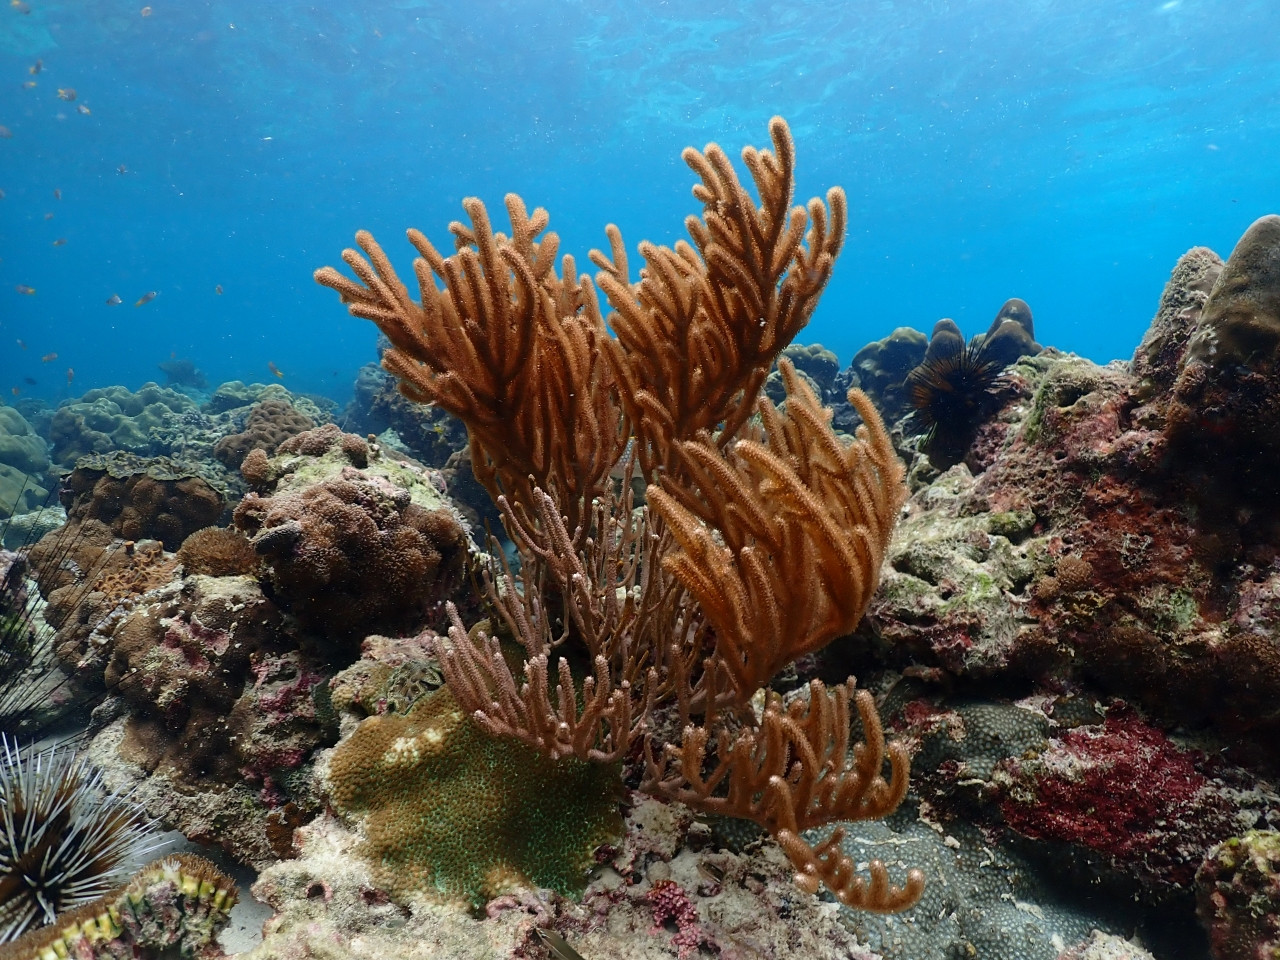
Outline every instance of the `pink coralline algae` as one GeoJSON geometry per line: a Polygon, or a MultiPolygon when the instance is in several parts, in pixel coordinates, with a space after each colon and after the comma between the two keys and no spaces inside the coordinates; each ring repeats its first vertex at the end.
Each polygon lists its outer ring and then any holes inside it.
{"type": "Polygon", "coordinates": [[[1113,706],[1102,726],[1082,727],[1069,732],[1032,760],[1009,759],[996,777],[1002,796],[1000,808],[1005,824],[1024,837],[1067,844],[1105,857],[1117,872],[1133,876],[1158,896],[1172,889],[1188,889],[1205,850],[1238,830],[1237,804],[1205,755],[1181,748],[1124,706],[1113,706]]]}
{"type": "Polygon", "coordinates": [[[650,932],[654,934],[662,933],[668,923],[674,924],[676,931],[672,937],[672,945],[677,948],[679,959],[683,960],[695,953],[706,939],[699,925],[698,911],[691,903],[685,891],[675,882],[668,880],[657,880],[646,896],[654,915],[654,925],[650,932]]]}

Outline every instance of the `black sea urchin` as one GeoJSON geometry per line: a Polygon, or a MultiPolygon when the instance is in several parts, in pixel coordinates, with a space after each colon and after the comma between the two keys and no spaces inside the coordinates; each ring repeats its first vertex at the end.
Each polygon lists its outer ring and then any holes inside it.
{"type": "Polygon", "coordinates": [[[916,421],[926,435],[926,443],[933,455],[935,445],[948,449],[958,445],[963,449],[971,439],[972,430],[980,422],[991,399],[991,392],[1005,367],[1003,362],[986,354],[980,344],[965,344],[956,331],[955,339],[939,337],[939,331],[935,329],[934,340],[923,362],[911,371],[907,378],[908,399],[915,412],[916,421]],[[934,341],[946,345],[934,350],[934,341]]]}
{"type": "Polygon", "coordinates": [[[99,897],[124,882],[157,846],[156,824],[126,797],[104,791],[101,774],[68,748],[20,749],[6,737],[0,737],[0,943],[10,942],[26,931],[49,923],[58,914],[99,897]]]}

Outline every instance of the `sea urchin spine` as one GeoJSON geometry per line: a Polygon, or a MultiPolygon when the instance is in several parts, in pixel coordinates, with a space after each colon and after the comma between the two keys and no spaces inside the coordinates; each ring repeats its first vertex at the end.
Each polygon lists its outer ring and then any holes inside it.
{"type": "Polygon", "coordinates": [[[101,773],[67,747],[21,749],[6,737],[0,737],[0,943],[11,941],[26,931],[49,923],[58,914],[95,899],[127,880],[133,870],[157,847],[156,824],[124,795],[104,791],[101,773]]]}

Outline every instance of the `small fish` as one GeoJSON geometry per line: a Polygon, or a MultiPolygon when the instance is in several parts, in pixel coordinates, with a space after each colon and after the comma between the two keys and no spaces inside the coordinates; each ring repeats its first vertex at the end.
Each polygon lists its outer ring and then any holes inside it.
{"type": "Polygon", "coordinates": [[[29,74],[34,75],[40,73],[43,68],[43,64],[41,59],[38,59],[28,68],[29,74]]]}
{"type": "Polygon", "coordinates": [[[21,14],[29,14],[31,11],[29,5],[22,0],[10,0],[10,6],[21,14]]]}
{"type": "Polygon", "coordinates": [[[37,81],[32,80],[28,80],[23,83],[24,89],[33,89],[38,85],[37,81]]]}
{"type": "Polygon", "coordinates": [[[83,115],[91,115],[91,110],[84,103],[79,103],[75,106],[78,112],[83,115]]]}
{"type": "Polygon", "coordinates": [[[222,286],[219,284],[215,286],[215,295],[222,295],[224,291],[222,286]]]}
{"type": "Polygon", "coordinates": [[[278,369],[274,362],[269,361],[267,365],[271,373],[279,379],[283,379],[284,375],[282,371],[278,369]]]}
{"type": "Polygon", "coordinates": [[[67,384],[70,385],[74,378],[74,371],[72,368],[68,367],[66,375],[67,379],[67,384]]]}
{"type": "Polygon", "coordinates": [[[11,388],[11,394],[15,397],[19,396],[21,392],[20,387],[15,386],[11,388]]]}
{"type": "Polygon", "coordinates": [[[4,199],[5,197],[5,193],[2,188],[1,190],[0,188],[0,200],[4,199]]]}
{"type": "Polygon", "coordinates": [[[52,362],[58,359],[58,354],[55,352],[51,352],[41,357],[41,363],[47,363],[52,362]]]}
{"type": "Polygon", "coordinates": [[[17,339],[16,342],[19,348],[23,350],[28,350],[28,345],[21,339],[17,339]]]}
{"type": "Polygon", "coordinates": [[[18,284],[14,287],[18,293],[28,296],[32,296],[36,294],[36,289],[32,287],[22,284],[18,284]]]}
{"type": "Polygon", "coordinates": [[[44,221],[48,221],[54,218],[54,214],[51,212],[46,212],[44,215],[44,221]]]}
{"type": "Polygon", "coordinates": [[[69,88],[57,88],[57,94],[58,98],[66,102],[70,102],[75,101],[77,97],[76,89],[68,87],[69,88]]]}
{"type": "Polygon", "coordinates": [[[585,960],[582,956],[568,944],[562,935],[554,931],[534,927],[534,932],[557,960],[585,960]]]}
{"type": "Polygon", "coordinates": [[[116,168],[117,175],[124,175],[128,173],[127,167],[123,163],[116,168]]]}
{"type": "Polygon", "coordinates": [[[145,293],[135,302],[134,306],[139,307],[153,300],[158,295],[158,291],[153,290],[145,293]]]}
{"type": "Polygon", "coordinates": [[[52,241],[52,246],[58,247],[63,245],[67,242],[65,238],[58,238],[52,241]]]}
{"type": "Polygon", "coordinates": [[[106,300],[106,305],[112,306],[119,305],[123,302],[121,298],[118,295],[114,294],[106,300]]]}
{"type": "Polygon", "coordinates": [[[37,385],[38,381],[34,378],[28,376],[23,378],[25,384],[33,386],[37,385]]]}
{"type": "Polygon", "coordinates": [[[143,7],[140,12],[140,15],[145,18],[151,16],[152,12],[153,12],[152,7],[148,5],[143,7]]]}
{"type": "Polygon", "coordinates": [[[11,130],[6,126],[0,125],[0,138],[5,139],[12,138],[13,134],[11,130]]]}
{"type": "Polygon", "coordinates": [[[62,198],[62,193],[59,188],[55,188],[53,191],[54,198],[60,201],[62,198]]]}

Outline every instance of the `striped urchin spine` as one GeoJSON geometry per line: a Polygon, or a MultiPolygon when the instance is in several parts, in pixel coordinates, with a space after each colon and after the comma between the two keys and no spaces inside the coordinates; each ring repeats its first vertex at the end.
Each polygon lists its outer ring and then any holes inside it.
{"type": "Polygon", "coordinates": [[[105,791],[100,773],[68,747],[21,748],[0,735],[0,943],[10,942],[26,931],[51,922],[56,915],[100,897],[121,884],[158,845],[156,823],[125,796],[105,791]]]}

